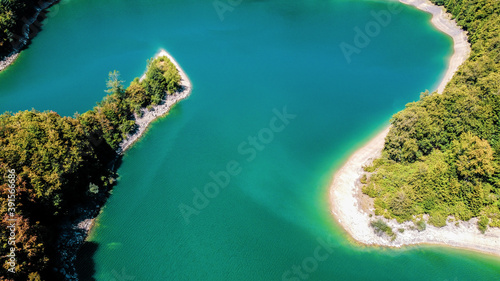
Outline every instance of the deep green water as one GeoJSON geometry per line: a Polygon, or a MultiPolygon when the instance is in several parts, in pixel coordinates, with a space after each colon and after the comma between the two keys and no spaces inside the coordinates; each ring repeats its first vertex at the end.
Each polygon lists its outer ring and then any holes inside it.
{"type": "Polygon", "coordinates": [[[65,115],[86,111],[102,98],[108,71],[117,69],[128,82],[143,72],[146,60],[162,48],[167,49],[183,67],[195,85],[192,96],[175,107],[168,116],[157,121],[137,144],[124,155],[118,183],[105,207],[91,236],[82,273],[90,280],[281,280],[284,273],[303,263],[310,269],[301,275],[290,273],[287,280],[499,280],[500,263],[498,259],[466,251],[440,247],[419,246],[396,250],[362,247],[352,244],[330,215],[327,193],[332,174],[352,152],[388,123],[391,115],[403,108],[405,103],[418,99],[420,91],[435,88],[446,67],[446,62],[452,52],[451,39],[435,30],[429,22],[429,15],[397,3],[402,12],[392,15],[389,23],[347,62],[339,46],[343,42],[353,44],[356,26],[362,28],[374,20],[372,13],[388,9],[385,1],[299,1],[295,0],[257,1],[244,0],[221,21],[211,1],[193,0],[188,1],[64,0],[53,9],[41,33],[13,67],[0,74],[0,110],[51,109],[65,115]],[[193,205],[194,191],[213,181],[210,174],[225,170],[228,163],[238,163],[240,171],[197,215],[190,216],[188,225],[178,209],[180,204],[193,205]],[[248,137],[266,133],[275,110],[282,111],[285,106],[295,117],[252,157],[238,151],[239,145],[248,150],[248,137]],[[318,240],[329,241],[330,247],[319,252],[321,261],[314,254],[324,243],[318,240]]]}

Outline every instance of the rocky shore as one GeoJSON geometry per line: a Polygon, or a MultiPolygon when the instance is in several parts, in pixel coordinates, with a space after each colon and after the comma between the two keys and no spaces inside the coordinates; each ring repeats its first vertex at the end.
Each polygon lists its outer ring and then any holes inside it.
{"type": "Polygon", "coordinates": [[[0,62],[0,72],[2,71],[12,64],[18,58],[19,54],[18,52],[17,52],[13,54],[7,57],[6,57],[1,61],[0,62]]]}

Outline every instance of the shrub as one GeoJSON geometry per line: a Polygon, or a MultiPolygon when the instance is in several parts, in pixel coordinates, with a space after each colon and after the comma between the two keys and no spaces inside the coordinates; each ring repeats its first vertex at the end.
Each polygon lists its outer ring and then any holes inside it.
{"type": "Polygon", "coordinates": [[[385,223],[385,222],[380,219],[371,222],[370,225],[374,230],[374,231],[377,235],[381,235],[384,233],[388,235],[391,239],[393,242],[396,238],[396,234],[392,231],[392,228],[385,223]]]}
{"type": "Polygon", "coordinates": [[[422,219],[415,221],[415,225],[418,231],[421,232],[419,231],[424,231],[426,228],[426,224],[424,220],[422,219]]]}
{"type": "Polygon", "coordinates": [[[489,218],[485,216],[481,216],[478,221],[478,229],[484,234],[486,231],[488,227],[489,222],[489,218]]]}
{"type": "Polygon", "coordinates": [[[374,198],[378,196],[378,191],[373,183],[369,183],[371,184],[365,185],[362,188],[362,192],[367,195],[371,197],[372,198],[374,198]]]}
{"type": "Polygon", "coordinates": [[[93,194],[97,194],[99,192],[99,188],[96,184],[92,183],[90,183],[89,186],[89,192],[93,194]]]}
{"type": "Polygon", "coordinates": [[[366,184],[367,182],[367,176],[368,175],[364,174],[363,175],[360,179],[360,181],[362,184],[366,184]]]}
{"type": "Polygon", "coordinates": [[[372,164],[373,165],[369,165],[363,166],[363,170],[366,172],[370,172],[370,173],[375,171],[375,169],[376,169],[374,165],[372,164]]]}

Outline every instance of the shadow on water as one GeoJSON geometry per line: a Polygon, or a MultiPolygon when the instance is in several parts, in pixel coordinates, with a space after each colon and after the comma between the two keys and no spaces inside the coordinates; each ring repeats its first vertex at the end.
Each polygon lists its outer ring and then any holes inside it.
{"type": "Polygon", "coordinates": [[[79,280],[84,281],[96,281],[94,275],[96,272],[94,258],[95,253],[96,253],[99,246],[96,242],[86,241],[81,247],[77,253],[75,263],[75,268],[79,278],[79,280]]]}

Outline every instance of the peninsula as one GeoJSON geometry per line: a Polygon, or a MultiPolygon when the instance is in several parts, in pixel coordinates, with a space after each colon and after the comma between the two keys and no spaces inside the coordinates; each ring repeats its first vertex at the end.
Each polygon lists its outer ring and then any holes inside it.
{"type": "MultiPolygon", "coordinates": [[[[418,203],[413,203],[407,194],[414,191],[405,191],[404,186],[392,185],[391,189],[400,188],[397,197],[390,199],[394,204],[387,205],[388,196],[392,196],[384,189],[382,181],[376,176],[383,171],[383,178],[392,175],[388,171],[395,165],[407,167],[417,159],[417,164],[428,161],[424,154],[431,153],[419,147],[407,164],[397,164],[392,160],[377,160],[373,166],[373,161],[379,158],[386,159],[388,153],[398,153],[388,150],[394,146],[396,135],[401,136],[401,124],[395,127],[386,128],[362,148],[355,152],[335,174],[329,192],[332,213],[338,221],[354,240],[363,244],[396,247],[418,244],[437,244],[457,247],[480,251],[500,256],[500,227],[491,227],[486,230],[489,218],[490,224],[495,225],[498,208],[490,214],[484,211],[483,222],[478,225],[478,218],[473,218],[463,221],[453,216],[445,217],[449,214],[431,206],[431,216],[418,203]],[[407,207],[404,214],[394,211],[402,205],[407,207]],[[404,204],[399,203],[398,198],[403,200],[404,204]],[[399,131],[391,134],[394,129],[399,131]]],[[[411,1],[401,0],[401,2],[414,6],[433,15],[432,22],[437,28],[453,38],[454,46],[454,53],[450,60],[448,69],[437,89],[437,93],[442,94],[444,98],[453,99],[462,98],[452,96],[461,84],[467,68],[475,67],[471,63],[462,67],[459,78],[454,78],[453,83],[449,83],[459,68],[469,57],[470,49],[465,32],[458,27],[451,15],[446,13],[445,9],[424,0],[415,0],[411,1]]],[[[404,118],[404,112],[419,106],[419,103],[412,104],[392,121],[393,124],[404,118]]],[[[469,32],[474,32],[473,36],[481,38],[482,34],[468,26],[469,32]]],[[[434,98],[438,100],[441,96],[432,97],[425,93],[423,97],[424,101],[434,98]]],[[[449,146],[443,145],[441,149],[434,148],[436,154],[440,150],[446,150],[449,146]]],[[[467,13],[457,20],[467,17],[469,21],[473,15],[467,13]]],[[[474,95],[474,88],[469,88],[470,95],[474,95]]],[[[435,116],[436,120],[445,116],[435,116]]],[[[466,130],[470,133],[474,129],[466,130]]],[[[451,186],[452,182],[445,184],[451,186]]],[[[482,41],[483,45],[488,42],[482,41]]]]}
{"type": "MultiPolygon", "coordinates": [[[[20,263],[15,265],[16,280],[36,280],[41,277],[45,280],[77,280],[74,264],[77,251],[81,246],[114,185],[119,161],[123,152],[142,136],[151,122],[167,113],[177,102],[188,97],[192,89],[192,85],[187,75],[171,55],[164,50],[160,50],[148,63],[145,74],[133,80],[129,87],[125,88],[118,71],[110,72],[107,84],[109,94],[91,110],[73,117],[62,117],[53,111],[41,112],[34,110],[15,113],[6,112],[0,116],[1,137],[0,142],[0,173],[12,173],[12,183],[0,181],[0,186],[4,187],[10,184],[20,188],[14,189],[16,201],[23,202],[16,211],[19,236],[16,242],[17,249],[16,254],[20,263]]],[[[10,224],[6,215],[0,223],[5,226],[10,224]]],[[[4,280],[12,280],[7,275],[4,280]]]]}

